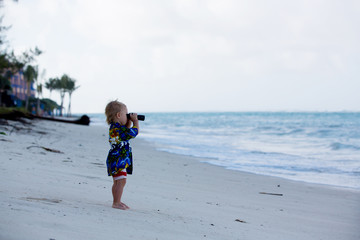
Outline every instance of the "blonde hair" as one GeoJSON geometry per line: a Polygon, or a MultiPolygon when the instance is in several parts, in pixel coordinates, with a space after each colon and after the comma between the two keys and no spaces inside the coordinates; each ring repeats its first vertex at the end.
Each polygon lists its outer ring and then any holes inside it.
{"type": "Polygon", "coordinates": [[[106,121],[109,124],[113,122],[115,122],[116,116],[117,113],[120,112],[126,108],[126,106],[125,104],[120,102],[116,100],[108,103],[105,109],[106,121]]]}

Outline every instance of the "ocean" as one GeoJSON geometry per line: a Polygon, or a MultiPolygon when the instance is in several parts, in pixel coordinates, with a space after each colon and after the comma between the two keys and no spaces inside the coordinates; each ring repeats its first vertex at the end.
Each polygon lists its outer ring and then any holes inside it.
{"type": "MultiPolygon", "coordinates": [[[[158,150],[178,154],[200,157],[207,163],[217,165],[229,169],[279,177],[294,180],[349,188],[360,189],[360,112],[354,112],[208,112],[191,112],[187,113],[145,113],[147,119],[141,123],[141,133],[138,137],[155,143],[158,150]]],[[[88,114],[91,119],[91,125],[106,125],[104,114],[88,114]]]]}

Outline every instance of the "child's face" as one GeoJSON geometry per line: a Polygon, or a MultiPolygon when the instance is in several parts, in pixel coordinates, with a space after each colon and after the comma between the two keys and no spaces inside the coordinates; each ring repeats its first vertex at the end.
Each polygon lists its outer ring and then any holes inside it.
{"type": "Polygon", "coordinates": [[[123,107],[121,110],[121,112],[118,112],[116,116],[117,116],[117,120],[121,125],[125,125],[127,122],[127,118],[126,114],[128,113],[127,107],[123,107]]]}

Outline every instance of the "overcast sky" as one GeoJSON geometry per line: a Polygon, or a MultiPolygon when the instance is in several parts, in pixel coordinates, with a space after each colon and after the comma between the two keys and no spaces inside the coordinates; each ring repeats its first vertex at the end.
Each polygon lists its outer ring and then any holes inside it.
{"type": "MultiPolygon", "coordinates": [[[[1,10],[4,14],[3,24],[13,26],[6,34],[11,46],[18,52],[37,46],[45,53],[37,60],[41,69],[46,69],[46,78],[61,76],[63,72],[76,79],[80,88],[73,93],[72,110],[78,113],[101,113],[109,100],[118,99],[128,105],[130,111],[143,112],[168,111],[360,111],[360,0],[308,0],[300,1],[278,0],[130,0],[21,0],[17,3],[6,0],[1,10]]],[[[59,93],[52,92],[52,97],[57,101],[59,93]]],[[[45,91],[44,96],[48,97],[49,93],[45,91]]]]}

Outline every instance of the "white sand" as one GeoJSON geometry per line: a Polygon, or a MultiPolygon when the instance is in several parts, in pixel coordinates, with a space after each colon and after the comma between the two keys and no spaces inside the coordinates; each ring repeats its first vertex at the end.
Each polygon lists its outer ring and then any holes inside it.
{"type": "MultiPolygon", "coordinates": [[[[140,139],[133,140],[132,144],[135,158],[134,175],[129,176],[122,200],[133,209],[124,211],[111,208],[112,200],[111,190],[112,180],[106,173],[105,159],[109,148],[107,141],[107,127],[89,127],[43,121],[33,121],[32,130],[15,130],[10,126],[0,125],[0,131],[7,132],[6,136],[0,135],[1,156],[0,163],[0,239],[12,240],[37,239],[178,239],[287,239],[335,239],[360,239],[360,191],[290,181],[282,179],[228,170],[204,163],[199,159],[156,151],[151,144],[140,139]],[[64,153],[54,153],[35,146],[41,146],[58,150],[64,153]],[[259,194],[259,192],[284,194],[282,196],[259,194]]],[[[22,128],[28,127],[16,122],[8,122],[22,128]]]]}

